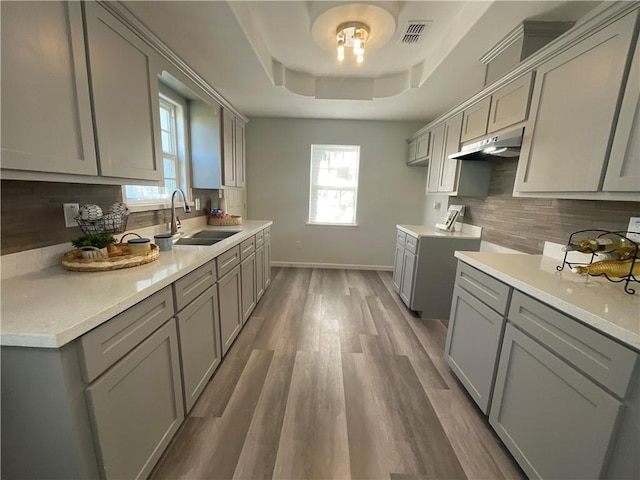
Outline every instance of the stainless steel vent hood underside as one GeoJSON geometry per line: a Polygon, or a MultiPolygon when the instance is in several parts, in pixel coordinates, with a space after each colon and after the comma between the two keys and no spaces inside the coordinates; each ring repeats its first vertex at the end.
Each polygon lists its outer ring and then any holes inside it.
{"type": "Polygon", "coordinates": [[[494,157],[515,157],[519,156],[521,147],[524,127],[501,135],[489,137],[479,141],[463,146],[460,152],[449,155],[449,159],[468,160],[489,160],[494,157]]]}

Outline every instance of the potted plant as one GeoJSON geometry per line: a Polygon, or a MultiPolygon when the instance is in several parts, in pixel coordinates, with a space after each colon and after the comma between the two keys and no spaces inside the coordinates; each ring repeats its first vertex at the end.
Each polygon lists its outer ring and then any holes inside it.
{"type": "Polygon", "coordinates": [[[108,233],[88,233],[76,238],[72,241],[73,246],[81,250],[82,258],[87,259],[100,259],[109,257],[108,256],[107,246],[117,243],[114,236],[108,233]]]}

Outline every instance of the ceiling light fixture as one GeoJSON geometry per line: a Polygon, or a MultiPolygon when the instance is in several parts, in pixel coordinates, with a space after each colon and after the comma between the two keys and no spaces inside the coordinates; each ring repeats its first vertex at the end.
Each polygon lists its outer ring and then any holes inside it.
{"type": "Polygon", "coordinates": [[[337,49],[337,57],[340,62],[343,62],[345,56],[344,51],[345,47],[351,47],[356,58],[357,63],[362,63],[364,59],[365,44],[369,36],[370,29],[366,24],[359,22],[347,22],[338,26],[336,31],[337,49]]]}

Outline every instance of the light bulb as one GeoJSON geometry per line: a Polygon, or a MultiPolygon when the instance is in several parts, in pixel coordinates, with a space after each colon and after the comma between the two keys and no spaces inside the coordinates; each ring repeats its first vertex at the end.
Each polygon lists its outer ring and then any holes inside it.
{"type": "Polygon", "coordinates": [[[343,61],[344,59],[344,45],[339,45],[337,48],[337,57],[339,61],[343,61]]]}
{"type": "Polygon", "coordinates": [[[353,50],[355,54],[359,54],[361,49],[361,40],[358,38],[354,38],[353,45],[353,50]]]}
{"type": "Polygon", "coordinates": [[[363,63],[364,58],[363,56],[363,52],[357,54],[356,59],[357,63],[363,63]]]}

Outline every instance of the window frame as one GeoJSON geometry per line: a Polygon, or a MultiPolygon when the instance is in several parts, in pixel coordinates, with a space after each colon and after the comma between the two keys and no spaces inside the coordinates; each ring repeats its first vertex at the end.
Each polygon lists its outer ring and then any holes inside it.
{"type": "MultiPolygon", "coordinates": [[[[170,104],[175,108],[176,124],[176,146],[178,162],[177,179],[178,188],[182,188],[187,198],[187,205],[194,206],[190,173],[190,155],[188,115],[188,99],[163,84],[159,82],[159,101],[170,104]]],[[[131,185],[122,185],[122,199],[129,207],[132,212],[160,210],[171,208],[171,201],[170,196],[172,192],[166,192],[168,197],[156,200],[148,199],[135,201],[128,199],[126,193],[126,187],[131,185]]],[[[164,157],[167,156],[161,146],[159,158],[163,168],[163,183],[161,187],[164,188],[164,157]]],[[[184,205],[180,196],[176,200],[176,205],[180,206],[184,205]]]]}
{"type": "Polygon", "coordinates": [[[334,227],[345,228],[351,228],[358,227],[357,218],[357,214],[360,166],[360,161],[361,145],[320,144],[311,144],[310,155],[310,174],[308,211],[306,224],[312,226],[334,227]],[[357,153],[357,159],[355,187],[342,187],[333,185],[328,187],[314,184],[313,172],[314,148],[322,148],[326,150],[332,149],[336,150],[340,149],[344,151],[348,148],[350,150],[356,149],[357,153]],[[354,199],[354,208],[352,223],[328,222],[319,222],[311,220],[312,199],[317,198],[313,193],[320,188],[325,190],[348,191],[353,191],[354,199]]]}

